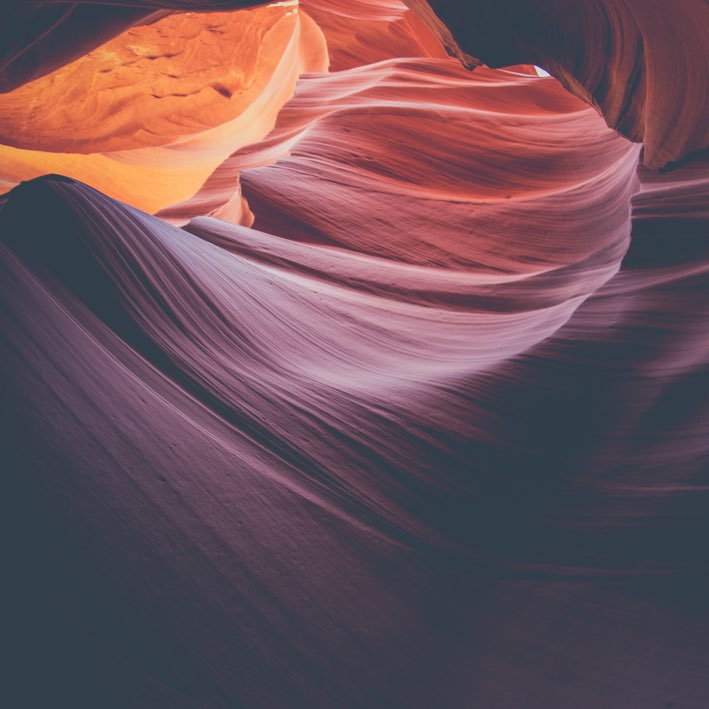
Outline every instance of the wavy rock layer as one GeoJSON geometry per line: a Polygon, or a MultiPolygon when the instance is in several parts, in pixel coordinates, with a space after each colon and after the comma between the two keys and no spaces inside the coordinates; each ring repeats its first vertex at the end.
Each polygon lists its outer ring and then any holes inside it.
{"type": "Polygon", "coordinates": [[[62,173],[90,183],[107,194],[151,212],[192,196],[221,162],[234,150],[264,137],[271,130],[280,107],[291,97],[298,77],[302,71],[324,71],[329,61],[322,31],[304,13],[291,6],[270,6],[242,12],[172,15],[146,26],[131,29],[67,66],[0,97],[0,176],[7,189],[21,180],[52,172],[62,173]]]}
{"type": "MultiPolygon", "coordinates": [[[[668,9],[661,0],[644,0],[573,3],[562,0],[504,0],[500,2],[433,0],[405,0],[418,14],[404,13],[400,0],[360,0],[344,3],[339,0],[307,0],[304,5],[330,28],[330,40],[336,69],[345,68],[364,55],[379,59],[401,56],[440,56],[441,45],[471,67],[478,63],[459,48],[495,67],[528,64],[544,66],[575,94],[597,106],[610,125],[632,140],[645,143],[645,164],[656,169],[709,146],[706,116],[709,112],[705,78],[709,72],[709,56],[703,50],[709,42],[709,11],[705,0],[681,0],[668,9]]],[[[65,2],[22,2],[11,0],[0,13],[3,28],[0,61],[0,90],[10,91],[77,58],[133,25],[150,22],[170,12],[227,10],[260,4],[243,0],[154,0],[138,3],[133,0],[65,2]]]]}
{"type": "Polygon", "coordinates": [[[500,67],[524,63],[539,65],[556,76],[575,94],[594,103],[610,125],[632,140],[645,143],[645,165],[656,168],[678,161],[689,153],[709,147],[709,94],[706,90],[706,78],[709,74],[709,5],[703,0],[685,0],[673,3],[671,9],[662,0],[601,0],[597,2],[570,2],[566,0],[504,0],[497,2],[472,0],[404,0],[439,34],[451,53],[460,53],[457,44],[451,41],[449,27],[460,46],[489,65],[500,67]],[[432,14],[431,6],[441,19],[432,14]]]}
{"type": "MultiPolygon", "coordinates": [[[[7,157],[19,152],[37,174],[58,168],[133,203],[131,207],[67,176],[45,176],[21,183],[0,199],[2,434],[11,547],[7,563],[12,657],[7,692],[16,706],[360,709],[386,708],[705,709],[709,692],[709,568],[703,546],[709,532],[709,403],[709,300],[709,155],[700,155],[665,175],[638,166],[641,148],[613,132],[591,107],[527,66],[469,71],[436,53],[437,26],[416,18],[397,2],[310,2],[307,14],[288,5],[220,16],[219,32],[209,29],[215,15],[166,15],[117,35],[113,59],[100,47],[49,74],[0,97],[11,125],[2,154],[9,189],[21,176],[7,157]],[[88,74],[108,83],[106,102],[83,106],[85,121],[65,110],[88,74]],[[265,65],[252,51],[225,63],[219,53],[248,25],[255,53],[272,41],[265,65]],[[170,97],[174,61],[194,91],[170,97]],[[61,123],[72,123],[73,154],[62,153],[61,123]],[[156,55],[135,50],[145,38],[165,39],[156,55]],[[161,180],[146,177],[147,164],[166,169],[161,180]],[[165,93],[156,103],[145,95],[146,84],[165,93]],[[325,41],[337,72],[326,75],[325,41]]],[[[63,23],[59,20],[35,55],[59,62],[63,23]]],[[[696,128],[691,115],[668,94],[687,148],[696,128]]],[[[154,2],[141,9],[192,8],[192,3],[154,2]]],[[[115,3],[100,12],[114,19],[132,3],[115,3]]],[[[514,63],[531,60],[521,39],[514,63]]]]}
{"type": "MultiPolygon", "coordinates": [[[[638,149],[608,130],[592,109],[566,92],[556,81],[521,72],[478,69],[472,74],[450,60],[390,60],[328,75],[303,77],[294,98],[282,109],[276,127],[265,140],[242,149],[225,161],[191,200],[161,212],[161,216],[179,222],[204,213],[251,226],[253,215],[244,213],[234,194],[240,176],[264,230],[309,240],[324,240],[349,248],[397,258],[450,265],[485,262],[485,238],[495,240],[501,216],[516,210],[515,220],[540,219],[539,228],[551,252],[554,230],[559,238],[553,245],[556,256],[571,247],[566,228],[557,219],[550,229],[542,228],[546,214],[561,202],[588,218],[589,233],[611,235],[615,226],[600,226],[614,207],[598,198],[616,186],[631,187],[627,171],[633,169],[638,149]],[[447,219],[437,214],[437,201],[445,205],[447,219]],[[342,202],[350,205],[346,215],[339,209],[342,202]],[[323,182],[331,183],[326,194],[320,189],[323,182]],[[431,139],[421,141],[422,131],[431,139]]],[[[486,265],[504,269],[502,261],[486,265]]],[[[528,242],[526,231],[520,242],[528,242]]]]}
{"type": "Polygon", "coordinates": [[[326,35],[332,70],[337,71],[388,59],[406,57],[448,57],[437,33],[432,30],[400,0],[302,0],[301,5],[323,30],[326,35]]]}
{"type": "Polygon", "coordinates": [[[459,706],[483,698],[489,707],[536,696],[545,706],[645,707],[648,700],[699,708],[709,689],[698,670],[707,659],[700,598],[686,598],[687,576],[707,573],[700,547],[706,535],[706,401],[701,384],[707,372],[706,313],[694,295],[709,285],[709,255],[705,245],[707,174],[685,168],[670,179],[641,175],[645,185],[634,201],[634,239],[620,272],[610,278],[609,248],[554,272],[505,282],[334,251],[208,220],[197,220],[187,234],[109,200],[79,184],[49,178],[14,190],[2,212],[6,387],[14,413],[5,447],[14,462],[10,483],[24,527],[30,529],[32,568],[22,567],[52,616],[20,614],[25,632],[62,639],[64,656],[51,663],[64,696],[90,698],[118,685],[117,706],[431,706],[459,706]],[[94,669],[88,679],[74,667],[90,655],[94,669]],[[600,284],[588,300],[577,285],[584,282],[600,284]],[[671,233],[672,265],[663,257],[671,233]]]}
{"type": "Polygon", "coordinates": [[[263,4],[249,0],[108,0],[4,0],[0,14],[0,92],[10,91],[28,82],[45,75],[78,58],[134,25],[147,24],[172,11],[224,11],[263,4]]]}

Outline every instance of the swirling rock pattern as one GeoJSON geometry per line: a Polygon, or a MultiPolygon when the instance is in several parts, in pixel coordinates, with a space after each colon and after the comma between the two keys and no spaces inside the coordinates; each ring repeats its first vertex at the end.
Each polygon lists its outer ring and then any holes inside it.
{"type": "MultiPolygon", "coordinates": [[[[439,23],[396,1],[309,2],[243,10],[203,2],[207,14],[165,14],[121,31],[1,96],[5,193],[0,199],[2,426],[11,546],[8,562],[13,658],[7,692],[16,707],[390,708],[705,709],[709,696],[709,569],[704,548],[709,530],[709,300],[709,155],[680,155],[671,139],[659,142],[685,163],[661,174],[639,164],[649,150],[621,136],[563,79],[536,76],[521,36],[530,28],[511,22],[509,43],[520,42],[506,69],[463,68],[464,51],[489,63],[484,42],[444,58],[439,23]],[[166,51],[124,62],[136,39],[157,36],[192,47],[185,65],[166,51]],[[94,99],[85,77],[113,86],[117,74],[127,79],[115,101],[67,109],[79,94],[94,99]],[[144,90],[164,84],[197,89],[155,107],[144,90]],[[141,170],[172,152],[171,178],[149,180],[141,170]],[[110,178],[85,166],[98,158],[130,166],[110,178]],[[27,176],[6,159],[14,150],[35,167],[27,176]],[[239,36],[243,55],[218,55],[239,36]],[[217,16],[226,38],[208,31],[217,16]],[[218,81],[233,95],[205,88],[218,81]],[[255,57],[268,44],[266,67],[255,57]]],[[[697,124],[669,94],[668,105],[688,150],[697,124]]],[[[196,3],[142,3],[148,9],[195,9],[196,3]]],[[[618,72],[614,91],[642,97],[618,72]]],[[[465,26],[447,19],[458,41],[465,26]]]]}
{"type": "Polygon", "coordinates": [[[152,212],[192,196],[220,163],[235,149],[263,138],[272,128],[279,109],[292,95],[298,76],[305,71],[324,71],[328,65],[327,50],[322,32],[306,14],[283,4],[239,12],[169,15],[149,25],[133,28],[84,56],[46,76],[0,96],[0,178],[7,187],[51,170],[89,182],[109,195],[152,212]]]}
{"type": "Polygon", "coordinates": [[[0,11],[0,91],[10,91],[32,80],[45,75],[78,58],[134,25],[146,24],[174,11],[220,11],[265,4],[248,0],[71,0],[5,0],[0,11]]]}
{"type": "Polygon", "coordinates": [[[686,154],[709,147],[709,95],[705,88],[709,67],[709,54],[703,50],[709,43],[709,5],[703,0],[685,0],[673,4],[671,11],[662,0],[600,0],[596,2],[571,2],[567,0],[504,0],[496,3],[478,0],[406,0],[442,38],[452,54],[460,54],[461,50],[449,34],[449,27],[462,48],[491,66],[504,66],[521,63],[539,64],[559,78],[569,90],[597,105],[610,125],[632,140],[645,143],[645,165],[656,168],[681,160],[686,154]]]}

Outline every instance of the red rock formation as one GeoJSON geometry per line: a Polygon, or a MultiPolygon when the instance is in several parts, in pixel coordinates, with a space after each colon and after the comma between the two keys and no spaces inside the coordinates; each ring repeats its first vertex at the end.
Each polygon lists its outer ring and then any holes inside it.
{"type": "MultiPolygon", "coordinates": [[[[288,5],[215,15],[166,15],[66,64],[65,23],[36,46],[42,72],[54,61],[63,66],[0,97],[3,173],[9,192],[0,198],[2,445],[11,547],[6,564],[12,656],[6,693],[16,707],[320,709],[398,708],[705,709],[709,694],[706,538],[709,533],[708,467],[709,155],[695,155],[664,175],[638,166],[641,148],[610,129],[592,107],[528,65],[468,72],[457,59],[437,57],[431,31],[396,2],[307,2],[317,22],[288,5]],[[48,175],[18,184],[27,175],[61,169],[94,184],[48,175]],[[253,50],[234,57],[226,50],[236,42],[253,50]],[[150,36],[160,45],[157,56],[143,51],[150,36]],[[326,73],[325,40],[337,72],[326,73]],[[224,36],[208,31],[218,16],[224,36]],[[169,56],[173,37],[184,55],[169,56]]],[[[648,160],[689,148],[697,134],[696,115],[671,90],[655,123],[648,93],[636,92],[619,59],[636,38],[629,2],[612,28],[630,39],[600,72],[614,78],[605,109],[625,94],[624,120],[643,116],[648,160]],[[672,113],[680,139],[655,133],[672,113]]],[[[522,13],[508,22],[510,62],[544,62],[524,42],[538,20],[522,13]]],[[[559,5],[562,25],[583,6],[592,20],[607,3],[559,5]]],[[[466,50],[494,64],[494,57],[465,44],[469,25],[447,19],[466,50]]],[[[479,26],[494,42],[494,13],[489,4],[479,26]]],[[[130,3],[95,10],[113,21],[130,3]]],[[[140,11],[169,6],[194,8],[196,3],[148,3],[140,11]]],[[[646,29],[646,52],[658,52],[657,35],[646,29]]],[[[594,65],[585,60],[572,70],[584,78],[594,65]]],[[[676,83],[695,84],[667,66],[676,83]]],[[[32,70],[21,60],[14,77],[32,70]]],[[[594,38],[596,25],[577,28],[594,38]]]]}
{"type": "Polygon", "coordinates": [[[278,110],[291,95],[300,72],[326,69],[327,53],[321,32],[305,14],[287,6],[271,6],[242,12],[168,16],[153,24],[131,29],[82,58],[46,76],[0,96],[0,178],[6,187],[47,172],[58,172],[86,181],[112,196],[151,212],[193,195],[215,169],[233,150],[264,137],[273,126],[278,110]],[[235,44],[240,49],[225,61],[225,53],[235,44]]]}
{"type": "Polygon", "coordinates": [[[498,67],[521,63],[538,64],[553,74],[571,91],[597,105],[610,125],[631,139],[645,144],[645,165],[655,168],[680,160],[689,153],[709,146],[709,94],[706,90],[706,78],[709,73],[709,54],[703,49],[709,45],[709,8],[704,0],[684,0],[668,5],[660,0],[601,0],[597,2],[572,2],[568,0],[462,0],[405,0],[407,5],[417,10],[439,33],[451,52],[459,52],[457,45],[449,40],[447,28],[451,28],[460,46],[489,65],[498,67]],[[432,15],[431,6],[445,24],[432,15]]]}
{"type": "Polygon", "coordinates": [[[331,70],[337,71],[393,58],[410,57],[447,57],[446,52],[438,36],[413,12],[400,0],[302,0],[301,5],[323,30],[326,36],[331,60],[331,70]]]}
{"type": "MultiPolygon", "coordinates": [[[[659,0],[634,0],[630,3],[611,0],[595,3],[575,3],[564,0],[504,0],[500,2],[434,0],[432,5],[447,25],[436,18],[426,0],[406,0],[406,4],[417,11],[420,21],[404,15],[399,0],[366,0],[344,4],[331,0],[310,0],[308,5],[328,25],[337,68],[347,67],[364,52],[382,58],[397,56],[397,52],[418,47],[425,56],[439,55],[431,34],[436,34],[448,51],[467,61],[457,44],[492,67],[528,63],[544,66],[576,94],[596,104],[611,125],[629,138],[646,143],[645,164],[654,168],[682,159],[686,154],[709,145],[705,118],[709,110],[704,83],[709,64],[706,52],[700,51],[709,41],[709,11],[704,0],[684,0],[674,5],[670,14],[659,0]],[[457,43],[448,28],[453,28],[457,43]]],[[[24,2],[11,1],[0,15],[6,39],[0,74],[0,88],[7,91],[63,65],[131,25],[143,22],[170,11],[226,9],[258,4],[241,0],[153,0],[141,3],[130,0],[98,3],[93,0],[78,3],[24,2]]]]}
{"type": "Polygon", "coordinates": [[[10,91],[32,80],[45,75],[78,58],[134,25],[149,23],[172,11],[221,11],[262,4],[248,0],[75,0],[4,0],[0,13],[0,92],[10,91]]]}
{"type": "Polygon", "coordinates": [[[561,265],[578,247],[586,253],[618,238],[617,226],[624,223],[638,148],[609,131],[593,110],[567,93],[554,80],[480,69],[472,75],[448,60],[393,61],[359,70],[303,80],[296,96],[281,112],[278,126],[263,145],[249,146],[232,159],[245,165],[269,162],[277,145],[291,154],[272,166],[243,173],[244,193],[256,215],[256,227],[268,232],[308,241],[319,241],[405,262],[507,273],[543,270],[549,265],[561,265]],[[547,222],[561,200],[570,220],[582,225],[572,239],[562,222],[547,222]],[[606,199],[620,190],[622,210],[616,213],[606,199]],[[500,245],[500,228],[511,230],[504,250],[500,245]],[[513,236],[523,224],[523,234],[513,236]]]}
{"type": "MultiPolygon", "coordinates": [[[[300,232],[307,241],[322,237],[358,250],[368,250],[369,241],[376,242],[377,253],[407,259],[417,258],[414,234],[431,232],[425,217],[419,221],[418,232],[406,232],[404,252],[397,250],[396,237],[380,238],[379,232],[387,228],[381,212],[396,221],[402,208],[409,219],[412,199],[444,199],[453,224],[478,220],[477,239],[481,239],[485,213],[495,214],[500,202],[510,201],[523,208],[529,197],[573,190],[574,186],[598,195],[596,183],[583,186],[606,161],[622,160],[635,149],[608,130],[592,109],[564,91],[556,81],[514,71],[503,72],[480,69],[471,74],[452,61],[422,60],[386,62],[347,72],[303,78],[295,97],[282,109],[276,129],[263,141],[243,148],[223,164],[194,199],[160,214],[182,222],[190,217],[208,213],[241,223],[242,215],[234,198],[240,172],[246,171],[250,198],[262,204],[262,228],[280,233],[277,219],[292,238],[300,232]],[[339,197],[382,223],[360,232],[362,214],[351,213],[355,223],[333,217],[339,203],[323,195],[318,184],[329,179],[328,172],[332,172],[330,194],[346,191],[339,197]],[[300,192],[284,199],[292,204],[280,206],[281,199],[290,188],[300,192]],[[361,199],[363,190],[379,192],[379,198],[361,199]],[[331,167],[320,157],[326,143],[331,167]],[[570,142],[567,138],[582,133],[584,141],[570,142]],[[422,144],[417,132],[423,131],[431,138],[422,144]],[[249,173],[281,159],[273,168],[249,173]],[[349,175],[346,184],[336,177],[337,172],[349,175]],[[589,151],[600,161],[597,165],[588,159],[589,151]],[[317,152],[311,169],[308,153],[317,152]],[[307,195],[302,192],[311,181],[313,190],[307,195]],[[405,120],[415,106],[415,120],[405,120]],[[339,234],[351,231],[342,243],[339,234]],[[325,219],[331,229],[317,222],[325,219]]],[[[448,263],[443,254],[451,237],[459,250],[481,241],[462,238],[456,225],[451,236],[436,229],[433,248],[440,263],[448,263]]],[[[578,200],[578,209],[585,209],[583,198],[578,200]]],[[[621,172],[614,179],[626,179],[621,172]]]]}

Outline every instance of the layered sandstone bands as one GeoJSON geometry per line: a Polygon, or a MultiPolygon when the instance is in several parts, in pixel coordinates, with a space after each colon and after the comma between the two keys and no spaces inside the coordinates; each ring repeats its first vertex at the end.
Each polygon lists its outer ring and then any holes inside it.
{"type": "Polygon", "coordinates": [[[310,1],[242,9],[240,3],[176,2],[72,4],[16,4],[0,106],[0,289],[3,483],[8,502],[9,689],[15,707],[371,709],[386,708],[703,709],[707,706],[709,486],[706,383],[709,376],[709,161],[690,151],[700,143],[702,9],[683,1],[663,9],[663,33],[641,2],[435,3],[450,29],[394,0],[310,1]],[[461,6],[475,11],[477,20],[449,13],[461,6]],[[549,68],[558,78],[539,76],[530,62],[549,68]],[[654,165],[683,160],[662,173],[639,163],[654,165]]]}

